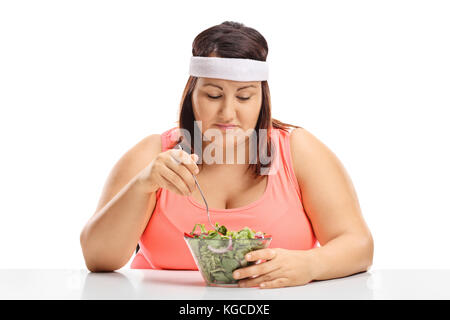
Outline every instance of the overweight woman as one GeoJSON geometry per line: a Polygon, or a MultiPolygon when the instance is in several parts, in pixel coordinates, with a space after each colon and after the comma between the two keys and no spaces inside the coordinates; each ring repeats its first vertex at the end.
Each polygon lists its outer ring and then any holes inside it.
{"type": "Polygon", "coordinates": [[[271,288],[302,285],[312,281],[343,277],[368,270],[372,263],[374,247],[372,236],[363,218],[356,193],[350,178],[334,153],[310,132],[301,127],[281,122],[271,117],[271,106],[268,82],[267,42],[259,32],[242,24],[228,21],[202,31],[194,40],[188,81],[180,105],[178,125],[145,137],[124,154],[114,166],[106,182],[96,210],[81,232],[80,240],[87,268],[94,273],[120,269],[133,257],[131,269],[148,269],[198,270],[183,237],[198,222],[209,226],[205,203],[194,181],[195,176],[208,203],[211,220],[225,226],[230,230],[239,230],[245,226],[273,235],[269,248],[252,251],[244,259],[264,262],[235,270],[233,276],[241,287],[271,288]]]}

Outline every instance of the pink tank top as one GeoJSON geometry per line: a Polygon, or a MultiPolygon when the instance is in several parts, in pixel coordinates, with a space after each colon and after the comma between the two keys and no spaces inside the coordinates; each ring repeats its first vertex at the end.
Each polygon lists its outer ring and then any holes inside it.
{"type": "MultiPolygon", "coordinates": [[[[289,138],[290,132],[274,128],[271,131],[271,138],[277,150],[268,177],[266,189],[262,197],[255,201],[243,207],[228,209],[216,209],[209,207],[211,222],[226,226],[230,230],[239,230],[246,226],[256,231],[265,232],[273,237],[269,247],[296,250],[307,250],[318,246],[312,227],[302,205],[300,191],[291,160],[289,138]]],[[[165,269],[198,270],[183,237],[185,232],[190,232],[196,223],[203,223],[208,230],[212,229],[209,224],[204,203],[200,203],[191,197],[181,196],[161,187],[156,194],[156,204],[152,215],[139,241],[140,249],[132,261],[131,269],[165,269]]],[[[176,127],[166,131],[161,135],[163,152],[175,146],[179,133],[176,127]]]]}

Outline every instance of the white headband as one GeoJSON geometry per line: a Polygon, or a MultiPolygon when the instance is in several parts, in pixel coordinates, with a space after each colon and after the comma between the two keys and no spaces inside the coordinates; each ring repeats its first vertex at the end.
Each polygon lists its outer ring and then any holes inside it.
{"type": "Polygon", "coordinates": [[[189,74],[192,76],[210,78],[216,78],[237,81],[263,81],[268,80],[268,64],[266,61],[262,61],[250,59],[213,57],[209,57],[191,56],[189,74]]]}

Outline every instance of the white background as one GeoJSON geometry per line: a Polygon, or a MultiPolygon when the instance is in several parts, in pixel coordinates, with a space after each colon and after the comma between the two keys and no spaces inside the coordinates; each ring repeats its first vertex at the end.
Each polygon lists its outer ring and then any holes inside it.
{"type": "Polygon", "coordinates": [[[450,86],[450,3],[446,1],[259,1],[4,1],[0,2],[0,125],[1,152],[0,163],[0,268],[85,268],[79,241],[80,231],[95,209],[107,175],[120,156],[147,135],[162,132],[176,125],[180,100],[186,82],[192,42],[196,35],[207,28],[227,20],[240,22],[259,31],[269,43],[270,85],[274,118],[305,127],[333,150],[349,172],[358,194],[363,213],[375,239],[374,268],[449,268],[450,220],[449,188],[450,176],[449,128],[450,86]]]}

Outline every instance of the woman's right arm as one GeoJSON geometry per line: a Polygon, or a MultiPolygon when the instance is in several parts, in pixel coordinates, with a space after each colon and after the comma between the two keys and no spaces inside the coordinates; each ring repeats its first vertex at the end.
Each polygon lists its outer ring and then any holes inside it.
{"type": "Polygon", "coordinates": [[[150,218],[156,203],[156,191],[151,192],[139,178],[142,170],[153,161],[161,151],[161,138],[158,133],[145,138],[123,155],[113,168],[105,184],[96,210],[83,229],[80,236],[80,241],[87,268],[91,271],[112,271],[120,268],[127,263],[134,252],[140,236],[144,230],[150,218]]]}
{"type": "Polygon", "coordinates": [[[87,268],[92,272],[111,271],[119,269],[127,263],[133,254],[139,239],[143,232],[152,214],[156,204],[156,192],[161,187],[182,195],[188,195],[195,190],[195,182],[192,176],[198,169],[193,156],[181,150],[168,150],[161,153],[161,135],[155,134],[145,138],[126,153],[122,157],[113,168],[108,178],[96,211],[82,230],[80,240],[87,268]],[[181,162],[176,162],[174,158],[181,162]]]}

